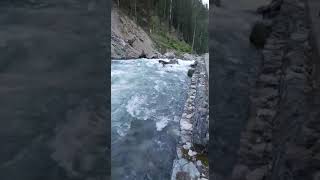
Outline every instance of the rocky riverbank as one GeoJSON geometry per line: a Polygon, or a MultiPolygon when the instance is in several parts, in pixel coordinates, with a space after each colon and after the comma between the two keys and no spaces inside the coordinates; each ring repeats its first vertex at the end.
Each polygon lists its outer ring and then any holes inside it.
{"type": "Polygon", "coordinates": [[[185,104],[184,111],[180,120],[180,138],[181,138],[177,147],[177,158],[173,164],[172,180],[193,179],[199,179],[204,180],[209,179],[208,148],[209,136],[208,128],[209,130],[209,120],[208,89],[208,77],[206,71],[206,65],[205,58],[206,57],[202,56],[197,58],[195,63],[194,72],[191,78],[191,83],[188,94],[188,98],[185,104]]]}
{"type": "Polygon", "coordinates": [[[319,142],[320,134],[319,119],[320,113],[319,88],[315,86],[313,71],[314,72],[315,63],[312,59],[312,48],[309,41],[310,35],[310,30],[308,22],[306,4],[306,0],[273,0],[270,5],[259,9],[259,12],[263,13],[264,20],[271,22],[271,31],[267,38],[261,52],[263,58],[255,87],[250,99],[250,110],[247,125],[241,136],[238,163],[233,170],[232,179],[237,180],[295,179],[314,180],[319,179],[320,175],[319,167],[320,163],[320,153],[319,142]]]}

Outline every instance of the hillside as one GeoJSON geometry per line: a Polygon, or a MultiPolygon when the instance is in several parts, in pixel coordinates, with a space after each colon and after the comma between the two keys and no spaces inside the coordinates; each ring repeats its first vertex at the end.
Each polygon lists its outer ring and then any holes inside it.
{"type": "Polygon", "coordinates": [[[123,0],[119,1],[113,1],[112,16],[112,45],[111,49],[113,58],[123,59],[143,57],[159,57],[159,53],[164,54],[168,52],[175,52],[176,55],[180,55],[184,53],[202,54],[208,52],[208,33],[207,29],[208,25],[208,7],[204,5],[198,0],[190,0],[186,1],[176,0],[164,0],[166,1],[153,0],[149,1],[141,0],[132,1],[123,0]]]}
{"type": "Polygon", "coordinates": [[[124,13],[120,11],[117,7],[112,8],[111,17],[111,57],[115,59],[132,58],[137,58],[140,56],[146,55],[149,58],[156,56],[158,53],[156,49],[154,44],[148,34],[139,26],[124,13]]]}

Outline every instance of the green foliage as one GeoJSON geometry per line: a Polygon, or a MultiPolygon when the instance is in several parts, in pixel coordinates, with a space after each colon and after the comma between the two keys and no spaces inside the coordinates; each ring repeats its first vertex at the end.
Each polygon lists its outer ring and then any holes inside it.
{"type": "Polygon", "coordinates": [[[184,41],[180,41],[175,37],[169,34],[162,32],[156,32],[152,34],[151,33],[151,37],[154,41],[159,47],[160,49],[165,51],[168,49],[172,49],[178,52],[183,53],[191,53],[192,51],[191,46],[185,42],[184,41]]]}

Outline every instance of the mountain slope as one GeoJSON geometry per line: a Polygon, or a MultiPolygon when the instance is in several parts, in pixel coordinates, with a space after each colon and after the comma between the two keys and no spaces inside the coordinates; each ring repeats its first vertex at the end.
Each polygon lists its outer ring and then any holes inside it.
{"type": "Polygon", "coordinates": [[[159,53],[155,48],[155,46],[148,34],[139,26],[119,9],[114,6],[111,13],[111,24],[112,22],[111,29],[111,57],[116,59],[121,58],[137,58],[140,56],[146,55],[149,59],[159,53]]]}

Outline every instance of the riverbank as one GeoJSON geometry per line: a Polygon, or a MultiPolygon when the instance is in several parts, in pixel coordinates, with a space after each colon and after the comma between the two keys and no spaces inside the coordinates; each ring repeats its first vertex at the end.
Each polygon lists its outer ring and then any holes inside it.
{"type": "Polygon", "coordinates": [[[181,179],[185,178],[198,179],[204,180],[209,179],[208,145],[209,141],[209,115],[208,92],[208,76],[206,72],[206,62],[205,60],[206,56],[196,58],[197,64],[193,74],[191,78],[191,83],[188,92],[188,97],[184,106],[184,110],[182,116],[180,120],[180,140],[177,146],[177,158],[174,160],[172,173],[171,180],[181,179]]]}

